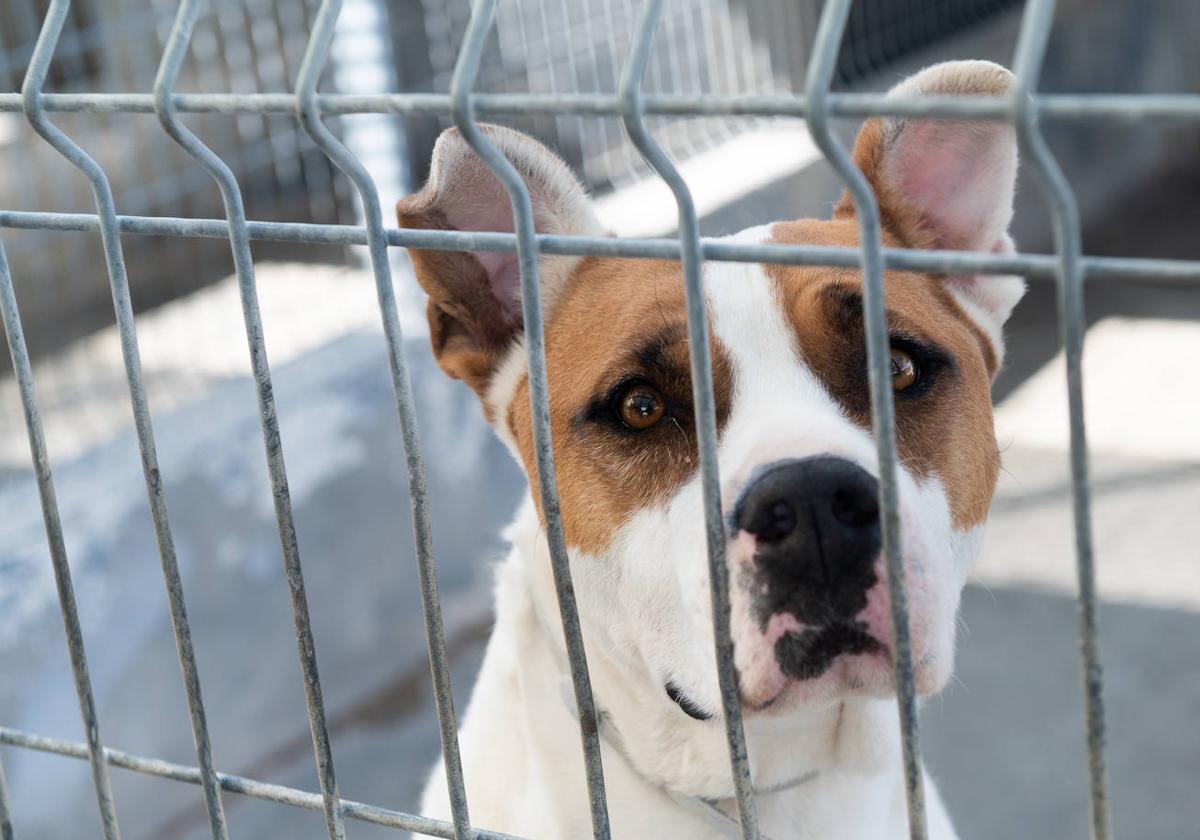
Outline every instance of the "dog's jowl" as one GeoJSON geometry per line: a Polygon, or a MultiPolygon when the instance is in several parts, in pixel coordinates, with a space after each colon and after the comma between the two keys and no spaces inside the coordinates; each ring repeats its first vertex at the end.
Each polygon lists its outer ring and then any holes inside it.
{"type": "MultiPolygon", "coordinates": [[[[891,658],[890,608],[881,553],[876,455],[871,437],[860,272],[856,269],[709,262],[702,269],[710,320],[736,670],[760,821],[768,837],[873,840],[907,837],[891,658]]],[[[614,834],[619,838],[716,838],[723,834],[680,800],[699,796],[730,812],[732,787],[715,665],[681,269],[666,261],[543,255],[540,265],[552,428],[561,506],[595,696],[603,717],[603,758],[614,834]]],[[[899,451],[899,511],[918,694],[939,692],[952,672],[956,618],[962,587],[976,557],[999,466],[989,389],[1003,358],[1002,325],[1025,289],[1020,278],[887,272],[884,277],[899,451]]],[[[573,838],[591,835],[582,760],[539,500],[528,495],[508,535],[512,549],[496,573],[496,625],[460,732],[472,823],[532,838],[573,838]]],[[[1013,129],[1003,124],[875,119],[861,129],[853,154],[878,196],[886,247],[1007,252],[1017,158],[1013,129]]],[[[476,390],[488,419],[530,476],[535,474],[519,272],[514,254],[412,251],[416,275],[427,295],[431,342],[441,368],[476,390]]],[[[437,141],[428,185],[398,206],[400,224],[407,228],[512,231],[508,194],[455,131],[437,141]]],[[[484,132],[525,178],[540,233],[603,236],[586,193],[563,163],[536,140],[490,125],[484,132]]],[[[896,88],[901,95],[1008,95],[1012,75],[990,62],[955,62],[929,68],[896,88]]],[[[739,233],[739,241],[856,247],[855,206],[843,197],[830,219],[779,222],[739,233]]],[[[932,782],[927,786],[931,835],[938,840],[956,836],[932,782]]],[[[423,813],[449,815],[441,768],[430,776],[423,813]]]]}

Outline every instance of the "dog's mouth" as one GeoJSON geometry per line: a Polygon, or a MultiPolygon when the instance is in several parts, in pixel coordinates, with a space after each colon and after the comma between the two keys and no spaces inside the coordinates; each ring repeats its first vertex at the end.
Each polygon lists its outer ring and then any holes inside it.
{"type": "Polygon", "coordinates": [[[824,675],[838,658],[844,655],[886,653],[886,647],[869,632],[867,625],[860,621],[834,623],[821,627],[811,627],[798,631],[788,631],[775,642],[775,659],[784,675],[794,680],[810,680],[824,675]]]}
{"type": "Polygon", "coordinates": [[[761,712],[777,706],[787,698],[813,697],[824,696],[830,691],[875,689],[883,690],[883,685],[874,685],[890,673],[888,648],[862,621],[846,620],[815,626],[805,626],[783,632],[774,642],[770,670],[775,676],[748,686],[740,673],[739,678],[743,685],[743,705],[750,712],[761,712]]]}
{"type": "MultiPolygon", "coordinates": [[[[886,661],[889,654],[889,648],[871,633],[866,623],[861,621],[843,621],[820,626],[810,626],[786,632],[776,640],[774,647],[774,661],[781,678],[775,690],[767,697],[742,696],[743,707],[750,712],[763,711],[773,706],[788,693],[789,688],[812,682],[827,674],[840,660],[864,656],[886,661]]],[[[698,704],[674,680],[666,680],[665,693],[687,716],[699,721],[714,720],[717,715],[698,704]]]]}

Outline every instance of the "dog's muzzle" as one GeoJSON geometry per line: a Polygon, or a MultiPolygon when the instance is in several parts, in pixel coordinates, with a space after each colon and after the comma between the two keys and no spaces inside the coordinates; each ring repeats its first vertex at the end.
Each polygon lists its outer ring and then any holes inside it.
{"type": "Polygon", "coordinates": [[[746,532],[755,538],[754,570],[757,581],[754,609],[761,622],[780,612],[789,613],[806,626],[817,627],[848,623],[866,606],[867,594],[878,578],[875,568],[881,545],[877,479],[856,464],[841,457],[820,456],[777,462],[766,467],[747,485],[735,506],[731,523],[736,531],[746,532]]]}

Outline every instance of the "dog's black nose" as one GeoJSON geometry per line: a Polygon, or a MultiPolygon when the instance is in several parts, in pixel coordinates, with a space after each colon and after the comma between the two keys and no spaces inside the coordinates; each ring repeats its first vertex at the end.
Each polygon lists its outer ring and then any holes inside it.
{"type": "Polygon", "coordinates": [[[863,593],[875,582],[874,563],[881,544],[876,478],[844,457],[818,456],[800,460],[782,461],[767,468],[745,489],[733,512],[733,526],[757,537],[756,561],[772,588],[792,589],[801,584],[815,585],[826,591],[846,591],[863,593]]]}

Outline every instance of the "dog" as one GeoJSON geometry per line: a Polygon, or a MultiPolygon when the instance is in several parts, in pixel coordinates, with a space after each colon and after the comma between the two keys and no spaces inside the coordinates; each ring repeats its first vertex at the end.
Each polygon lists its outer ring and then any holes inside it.
{"type": "MultiPolygon", "coordinates": [[[[760,826],[769,838],[876,840],[908,837],[891,649],[890,607],[881,552],[876,451],[872,440],[862,313],[862,281],[859,269],[708,262],[702,267],[710,330],[736,673],[760,826]]],[[[596,705],[602,720],[602,754],[613,837],[692,840],[727,836],[714,815],[736,810],[716,671],[681,267],[670,261],[543,255],[540,262],[550,413],[561,511],[596,705]]],[[[899,515],[918,696],[935,695],[951,677],[960,593],[977,556],[1000,465],[989,390],[1005,354],[1001,328],[1025,289],[1020,277],[935,275],[889,270],[884,273],[899,456],[899,515]]],[[[495,574],[495,625],[459,736],[472,824],[532,838],[583,838],[591,834],[581,746],[539,498],[531,494],[507,534],[512,549],[495,574]]],[[[885,247],[1008,253],[1018,149],[1011,125],[876,117],[861,127],[852,154],[878,197],[885,247]]],[[[413,250],[414,273],[425,294],[433,352],[442,370],[473,388],[491,425],[532,479],[536,474],[518,266],[515,254],[413,250]]],[[[503,188],[455,130],[436,142],[428,183],[396,208],[403,228],[512,232],[510,202],[503,188]]],[[[539,233],[604,237],[584,189],[562,161],[534,139],[504,127],[481,127],[526,181],[539,233]]],[[[1007,96],[1014,80],[1008,70],[987,61],[933,65],[895,87],[892,94],[1007,96]]],[[[829,219],[780,222],[736,233],[731,241],[856,247],[859,243],[855,206],[843,195],[829,219]]],[[[934,840],[957,837],[935,786],[926,778],[928,828],[934,840]]],[[[448,792],[440,763],[424,791],[422,814],[448,818],[448,792]]]]}

